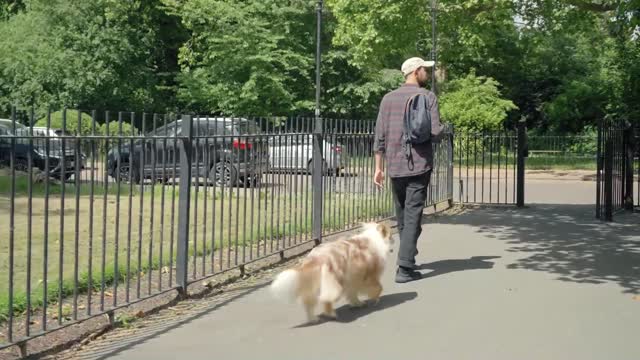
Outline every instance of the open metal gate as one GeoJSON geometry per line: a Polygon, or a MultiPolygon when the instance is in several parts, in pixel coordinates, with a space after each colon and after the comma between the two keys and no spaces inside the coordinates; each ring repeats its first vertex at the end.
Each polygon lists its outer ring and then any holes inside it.
{"type": "Polygon", "coordinates": [[[454,199],[463,204],[504,205],[516,205],[520,207],[524,206],[525,198],[525,159],[527,155],[527,142],[526,127],[524,122],[520,122],[515,130],[460,131],[455,133],[454,154],[454,199]]]}
{"type": "Polygon", "coordinates": [[[601,120],[598,127],[597,170],[596,207],[596,217],[603,220],[612,221],[614,214],[626,210],[634,210],[634,164],[638,152],[636,139],[633,128],[629,122],[610,119],[601,120]]]}

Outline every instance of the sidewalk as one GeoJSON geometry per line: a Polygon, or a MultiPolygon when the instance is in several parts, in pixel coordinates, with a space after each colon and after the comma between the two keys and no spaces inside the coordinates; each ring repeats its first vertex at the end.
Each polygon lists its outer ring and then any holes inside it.
{"type": "Polygon", "coordinates": [[[640,214],[618,216],[619,222],[610,225],[593,220],[593,205],[533,205],[528,209],[500,208],[479,208],[427,219],[420,245],[419,260],[426,278],[419,281],[400,285],[393,282],[393,260],[386,271],[384,296],[378,306],[355,310],[343,307],[338,310],[339,321],[304,327],[305,316],[301,307],[283,305],[271,299],[266,287],[275,272],[216,297],[178,306],[178,310],[165,311],[134,328],[117,330],[77,351],[67,353],[68,358],[81,359],[111,358],[118,359],[422,359],[640,359],[640,295],[640,214]]]}

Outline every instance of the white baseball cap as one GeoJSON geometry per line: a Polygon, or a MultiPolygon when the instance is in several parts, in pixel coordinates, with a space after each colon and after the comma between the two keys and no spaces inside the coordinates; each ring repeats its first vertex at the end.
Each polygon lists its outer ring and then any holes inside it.
{"type": "Polygon", "coordinates": [[[401,70],[404,76],[406,76],[412,73],[416,70],[421,67],[427,67],[427,68],[435,66],[435,61],[426,61],[421,58],[417,57],[412,58],[408,59],[402,64],[401,70]]]}

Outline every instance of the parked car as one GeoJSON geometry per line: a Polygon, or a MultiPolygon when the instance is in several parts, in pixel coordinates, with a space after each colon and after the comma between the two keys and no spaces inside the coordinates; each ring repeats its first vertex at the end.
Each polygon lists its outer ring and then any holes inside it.
{"type": "MultiPolygon", "coordinates": [[[[73,140],[68,140],[65,144],[63,154],[63,145],[61,139],[50,138],[47,150],[47,142],[45,138],[39,138],[34,130],[33,138],[30,145],[29,136],[30,128],[16,122],[15,127],[15,135],[12,120],[4,119],[0,119],[0,135],[14,135],[18,136],[15,141],[15,159],[14,168],[19,171],[29,171],[28,165],[29,153],[31,156],[33,166],[44,172],[47,158],[49,167],[48,172],[52,178],[68,180],[75,172],[75,152],[73,140]],[[65,170],[62,169],[63,159],[65,170]]],[[[0,164],[6,166],[10,165],[12,144],[10,138],[0,138],[0,164]]]]}
{"type": "MultiPolygon", "coordinates": [[[[276,136],[269,138],[269,146],[270,160],[272,169],[280,171],[286,170],[293,171],[305,171],[310,174],[313,169],[313,135],[307,134],[289,135],[276,136]]],[[[325,138],[322,145],[323,153],[323,174],[337,174],[346,167],[347,157],[343,150],[343,146],[339,143],[333,143],[325,138]]]]}
{"type": "MultiPolygon", "coordinates": [[[[47,137],[51,138],[58,137],[62,136],[63,132],[61,129],[50,128],[44,127],[33,127],[33,135],[37,137],[47,137]]],[[[80,153],[80,168],[84,170],[86,167],[86,160],[87,156],[81,148],[80,153]]],[[[71,143],[76,144],[71,140],[67,139],[66,142],[67,143],[66,147],[69,148],[75,149],[75,145],[71,146],[67,145],[71,143]]],[[[43,143],[46,139],[38,139],[38,143],[43,143]]]]}
{"type": "MultiPolygon", "coordinates": [[[[245,119],[213,118],[194,118],[193,123],[194,149],[192,156],[192,176],[205,178],[219,186],[234,186],[240,183],[247,184],[257,184],[269,167],[269,155],[268,144],[256,123],[245,119]]],[[[117,179],[129,179],[138,183],[144,178],[156,181],[167,181],[180,175],[180,139],[173,139],[182,135],[182,124],[180,119],[145,134],[145,138],[134,141],[132,150],[130,140],[122,140],[119,145],[113,139],[107,157],[107,168],[109,175],[117,179]],[[118,158],[120,167],[118,172],[118,158]]]]}

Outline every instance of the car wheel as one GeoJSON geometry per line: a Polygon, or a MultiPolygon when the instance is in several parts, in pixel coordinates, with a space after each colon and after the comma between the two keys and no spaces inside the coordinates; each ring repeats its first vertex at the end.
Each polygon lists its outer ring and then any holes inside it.
{"type": "Polygon", "coordinates": [[[118,182],[123,181],[131,181],[136,184],[140,184],[140,177],[139,170],[135,168],[131,172],[130,164],[127,162],[120,162],[120,168],[119,173],[115,165],[113,171],[112,169],[114,179],[118,182]]]}
{"type": "MultiPolygon", "coordinates": [[[[307,167],[307,174],[312,175],[313,173],[313,160],[309,160],[307,167]]],[[[326,161],[323,160],[322,166],[323,170],[322,169],[322,174],[325,175],[328,173],[328,166],[326,162],[326,161]]]]}
{"type": "Polygon", "coordinates": [[[211,179],[215,184],[216,186],[220,186],[231,187],[236,185],[238,178],[237,169],[231,164],[227,162],[219,162],[214,165],[210,174],[211,179]]]}
{"type": "Polygon", "coordinates": [[[73,172],[65,172],[64,176],[63,176],[62,176],[61,172],[55,172],[51,174],[51,177],[59,181],[63,181],[63,177],[64,177],[64,180],[65,182],[69,180],[74,174],[73,172]]]}
{"type": "Polygon", "coordinates": [[[134,167],[131,171],[130,179],[132,180],[134,184],[139,184],[142,182],[142,178],[139,169],[134,167]]]}
{"type": "Polygon", "coordinates": [[[245,188],[246,187],[259,187],[262,181],[262,174],[255,174],[257,175],[247,176],[244,179],[245,188]]]}
{"type": "Polygon", "coordinates": [[[130,166],[128,162],[121,162],[120,165],[119,172],[117,167],[117,163],[113,165],[112,174],[113,174],[113,178],[117,181],[126,180],[124,181],[129,180],[129,176],[130,166]]]}
{"type": "Polygon", "coordinates": [[[14,163],[14,167],[15,171],[24,172],[28,172],[28,163],[27,159],[17,158],[19,159],[15,159],[14,163]]]}

